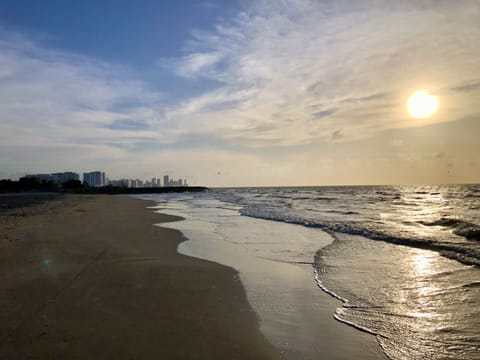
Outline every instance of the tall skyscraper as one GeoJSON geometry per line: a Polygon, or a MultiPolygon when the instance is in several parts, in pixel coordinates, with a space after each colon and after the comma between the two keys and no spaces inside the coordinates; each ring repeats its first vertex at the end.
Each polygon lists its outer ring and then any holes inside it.
{"type": "Polygon", "coordinates": [[[103,172],[98,171],[95,171],[91,172],[83,173],[83,181],[87,184],[92,187],[100,187],[105,185],[105,173],[103,172]]]}
{"type": "Polygon", "coordinates": [[[170,182],[169,177],[168,175],[164,175],[163,179],[164,185],[164,187],[166,187],[170,186],[170,182]]]}

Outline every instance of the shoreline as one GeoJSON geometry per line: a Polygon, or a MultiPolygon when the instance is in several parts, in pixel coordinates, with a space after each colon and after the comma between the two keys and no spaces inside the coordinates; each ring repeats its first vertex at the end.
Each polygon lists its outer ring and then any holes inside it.
{"type": "Polygon", "coordinates": [[[211,261],[234,268],[238,271],[247,294],[248,301],[259,317],[261,331],[272,344],[282,352],[282,358],[291,359],[387,359],[374,335],[334,319],[335,310],[342,306],[342,302],[333,298],[320,289],[314,278],[314,272],[310,263],[304,262],[274,260],[255,253],[255,247],[249,248],[248,239],[261,239],[266,243],[273,241],[278,248],[288,248],[288,240],[294,238],[304,239],[313,238],[314,243],[303,244],[308,248],[329,244],[331,240],[327,233],[320,232],[316,229],[300,228],[295,225],[234,215],[227,210],[216,213],[209,209],[206,216],[191,214],[164,204],[155,207],[159,213],[165,213],[176,216],[187,216],[186,220],[160,225],[179,230],[189,239],[180,244],[178,250],[182,254],[211,261]],[[233,230],[225,233],[215,228],[215,224],[233,230]],[[213,219],[227,219],[225,223],[213,219]]]}
{"type": "Polygon", "coordinates": [[[67,198],[30,207],[28,211],[19,215],[0,215],[1,241],[0,288],[5,295],[0,298],[2,329],[0,335],[0,358],[91,358],[93,353],[97,358],[186,358],[279,359],[281,354],[261,335],[258,318],[248,303],[244,289],[234,269],[212,262],[179,254],[176,250],[178,245],[185,240],[179,231],[152,225],[180,219],[172,216],[156,213],[147,208],[148,201],[133,198],[102,195],[71,195],[67,198]]]}

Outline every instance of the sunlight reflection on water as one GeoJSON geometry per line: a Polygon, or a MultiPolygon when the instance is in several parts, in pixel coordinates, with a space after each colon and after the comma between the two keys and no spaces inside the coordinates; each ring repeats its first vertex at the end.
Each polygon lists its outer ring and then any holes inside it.
{"type": "Polygon", "coordinates": [[[478,275],[478,269],[441,257],[437,252],[377,242],[358,236],[337,234],[337,241],[321,251],[320,265],[327,269],[321,275],[321,280],[326,287],[349,301],[348,305],[338,310],[337,315],[340,320],[358,325],[377,334],[379,343],[388,355],[395,359],[470,359],[479,349],[478,321],[475,307],[469,306],[479,301],[479,287],[471,287],[478,275]]]}

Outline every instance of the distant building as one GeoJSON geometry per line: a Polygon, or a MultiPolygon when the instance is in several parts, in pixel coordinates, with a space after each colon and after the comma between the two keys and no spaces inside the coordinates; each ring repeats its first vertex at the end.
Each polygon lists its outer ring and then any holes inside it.
{"type": "Polygon", "coordinates": [[[131,186],[132,188],[132,183],[131,179],[122,179],[120,180],[121,186],[130,188],[131,186]]]}
{"type": "Polygon", "coordinates": [[[108,183],[108,185],[115,187],[127,187],[127,183],[126,185],[125,180],[109,180],[108,183]]]}
{"type": "Polygon", "coordinates": [[[139,188],[143,187],[143,181],[139,179],[131,179],[130,181],[130,185],[129,187],[135,188],[139,188]]]}
{"type": "MultiPolygon", "coordinates": [[[[164,187],[184,187],[188,186],[187,184],[187,180],[185,179],[172,179],[168,176],[170,175],[164,175],[163,180],[164,181],[163,184],[164,187]]],[[[160,179],[157,180],[157,181],[159,185],[157,186],[161,186],[160,183],[160,179]]]]}
{"type": "Polygon", "coordinates": [[[91,172],[83,173],[83,179],[84,183],[85,183],[92,187],[100,187],[105,185],[105,173],[103,172],[98,171],[95,171],[91,172]]]}
{"type": "Polygon", "coordinates": [[[47,182],[51,181],[56,183],[61,184],[67,181],[74,180],[79,180],[79,174],[72,172],[58,172],[60,173],[46,174],[36,174],[26,175],[27,178],[34,178],[38,180],[36,181],[43,182],[47,182]]]}
{"type": "MultiPolygon", "coordinates": [[[[148,188],[161,187],[162,185],[160,178],[153,177],[149,180],[144,181],[139,179],[134,179],[108,180],[108,184],[112,186],[126,187],[133,188],[148,188]]],[[[168,175],[164,175],[163,180],[163,186],[170,187],[179,187],[188,186],[186,179],[171,179],[168,175]]]]}
{"type": "Polygon", "coordinates": [[[74,172],[58,172],[60,173],[55,173],[51,174],[54,179],[54,181],[61,184],[72,180],[79,180],[79,174],[74,172]]]}

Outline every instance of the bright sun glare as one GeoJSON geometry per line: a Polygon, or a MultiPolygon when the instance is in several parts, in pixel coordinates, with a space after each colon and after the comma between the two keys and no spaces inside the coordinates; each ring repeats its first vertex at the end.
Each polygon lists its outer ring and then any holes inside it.
{"type": "Polygon", "coordinates": [[[438,107],[438,101],[437,97],[429,94],[427,90],[420,90],[412,94],[409,99],[407,105],[409,114],[416,118],[424,118],[430,116],[436,112],[438,107]]]}

